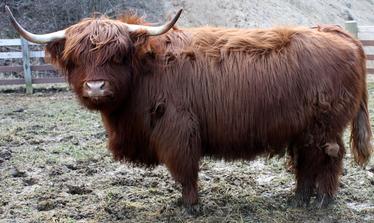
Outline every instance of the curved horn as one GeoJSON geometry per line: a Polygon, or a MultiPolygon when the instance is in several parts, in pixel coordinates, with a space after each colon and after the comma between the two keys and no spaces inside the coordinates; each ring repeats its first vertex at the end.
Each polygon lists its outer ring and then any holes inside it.
{"type": "Polygon", "coordinates": [[[152,27],[152,26],[135,25],[131,24],[127,24],[127,26],[130,32],[138,31],[139,30],[143,30],[147,31],[150,36],[155,36],[160,35],[165,33],[173,27],[179,18],[182,12],[182,9],[180,9],[174,18],[163,25],[159,26],[152,27]]]}
{"type": "Polygon", "coordinates": [[[8,6],[5,6],[6,11],[11,20],[12,24],[17,31],[22,37],[31,42],[41,44],[50,42],[56,40],[63,39],[65,36],[65,30],[61,30],[56,32],[45,34],[40,35],[31,33],[25,30],[16,20],[13,15],[8,6]]]}

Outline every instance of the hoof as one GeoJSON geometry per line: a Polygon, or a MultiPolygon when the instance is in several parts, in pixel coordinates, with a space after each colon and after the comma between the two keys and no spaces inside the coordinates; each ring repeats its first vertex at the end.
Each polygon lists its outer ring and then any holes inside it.
{"type": "Polygon", "coordinates": [[[201,215],[202,211],[202,209],[201,205],[197,204],[193,204],[195,205],[183,205],[185,206],[185,210],[187,214],[194,216],[198,216],[201,215]]]}
{"type": "Polygon", "coordinates": [[[334,203],[334,198],[328,195],[324,194],[318,194],[315,200],[315,206],[319,209],[327,208],[330,205],[334,203]]]}
{"type": "Polygon", "coordinates": [[[184,202],[181,196],[180,198],[178,198],[173,202],[177,207],[181,207],[184,206],[184,202]]]}
{"type": "Polygon", "coordinates": [[[287,202],[290,207],[295,208],[307,208],[309,205],[310,201],[310,197],[300,196],[297,195],[293,197],[288,200],[288,202],[287,202]]]}
{"type": "Polygon", "coordinates": [[[201,208],[200,204],[189,204],[184,201],[182,197],[180,198],[179,198],[175,201],[175,205],[179,207],[183,207],[185,211],[188,215],[197,216],[201,214],[202,212],[202,206],[201,208]]]}

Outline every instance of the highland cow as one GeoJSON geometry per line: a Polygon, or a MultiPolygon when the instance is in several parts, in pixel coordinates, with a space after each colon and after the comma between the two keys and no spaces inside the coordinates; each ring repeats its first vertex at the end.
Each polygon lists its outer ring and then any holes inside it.
{"type": "Polygon", "coordinates": [[[20,34],[31,42],[44,43],[53,63],[61,70],[81,103],[89,109],[100,111],[108,137],[108,147],[116,160],[126,160],[136,164],[151,166],[165,164],[174,179],[182,185],[182,196],[184,204],[189,207],[198,203],[198,182],[199,161],[205,156],[231,161],[236,160],[251,160],[260,155],[265,156],[288,154],[296,174],[296,200],[299,205],[308,204],[312,195],[316,192],[318,200],[325,204],[333,197],[338,188],[345,148],[342,138],[343,130],[351,123],[351,148],[355,161],[360,165],[366,165],[372,152],[370,141],[372,135],[368,116],[365,56],[361,43],[335,25],[312,28],[300,27],[281,27],[265,29],[236,29],[206,27],[192,28],[178,28],[174,26],[181,12],[163,26],[149,26],[137,16],[127,16],[114,20],[103,16],[85,19],[61,31],[40,35],[29,33],[18,24],[8,9],[13,24],[20,34]]]}

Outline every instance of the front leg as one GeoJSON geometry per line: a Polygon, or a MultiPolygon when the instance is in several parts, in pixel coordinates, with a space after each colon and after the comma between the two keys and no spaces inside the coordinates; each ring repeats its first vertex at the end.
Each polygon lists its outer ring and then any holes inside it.
{"type": "Polygon", "coordinates": [[[183,203],[189,210],[194,205],[198,203],[198,189],[197,185],[199,166],[199,162],[201,155],[201,142],[197,119],[195,117],[191,112],[185,111],[178,111],[173,107],[167,107],[163,115],[157,121],[153,120],[154,126],[151,136],[151,144],[155,151],[160,161],[166,165],[174,179],[182,185],[182,197],[183,203]]]}

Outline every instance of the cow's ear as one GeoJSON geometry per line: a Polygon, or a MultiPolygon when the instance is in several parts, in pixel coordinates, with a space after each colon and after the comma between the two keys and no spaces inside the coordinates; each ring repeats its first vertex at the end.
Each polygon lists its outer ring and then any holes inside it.
{"type": "Polygon", "coordinates": [[[138,31],[130,34],[133,43],[134,49],[135,54],[138,59],[142,60],[142,59],[151,57],[152,59],[155,55],[155,51],[157,44],[151,44],[158,40],[153,39],[153,40],[149,38],[150,36],[144,31],[138,31]]]}
{"type": "Polygon", "coordinates": [[[148,39],[149,39],[149,35],[145,31],[141,30],[142,31],[138,31],[131,33],[130,32],[130,37],[135,47],[139,47],[144,45],[146,44],[148,39]]]}
{"type": "Polygon", "coordinates": [[[66,65],[66,61],[64,61],[63,57],[63,53],[65,46],[65,39],[60,39],[62,40],[53,41],[47,44],[45,50],[46,48],[46,61],[61,68],[65,67],[66,65]]]}

